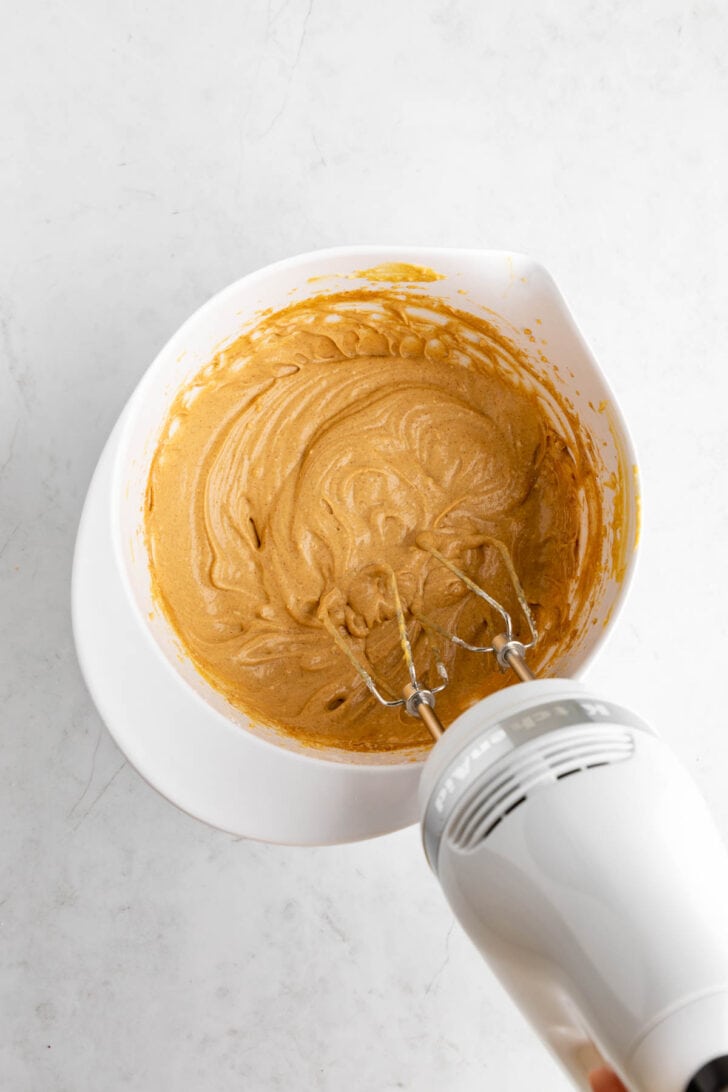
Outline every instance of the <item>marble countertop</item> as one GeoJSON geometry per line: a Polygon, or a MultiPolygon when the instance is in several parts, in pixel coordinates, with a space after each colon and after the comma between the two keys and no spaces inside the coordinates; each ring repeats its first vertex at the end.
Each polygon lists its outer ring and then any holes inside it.
{"type": "Polygon", "coordinates": [[[543,260],[560,285],[617,393],[640,453],[645,499],[641,560],[629,602],[589,679],[653,720],[692,770],[728,837],[724,689],[728,595],[722,569],[728,534],[727,338],[728,163],[721,143],[728,83],[725,55],[728,9],[716,3],[527,0],[499,5],[472,0],[340,5],[333,0],[125,4],[30,0],[4,19],[0,72],[3,142],[0,176],[0,525],[2,780],[0,1085],[19,1092],[304,1090],[388,1092],[565,1091],[566,1082],[464,937],[427,869],[414,828],[363,845],[313,850],[270,847],[225,836],[176,811],[135,775],[110,740],[79,677],[69,627],[69,578],[74,535],[85,490],[107,433],[143,369],[184,318],[213,292],[244,273],[292,253],[346,242],[421,243],[521,250],[543,260]],[[702,634],[699,665],[689,642],[702,634]]]}

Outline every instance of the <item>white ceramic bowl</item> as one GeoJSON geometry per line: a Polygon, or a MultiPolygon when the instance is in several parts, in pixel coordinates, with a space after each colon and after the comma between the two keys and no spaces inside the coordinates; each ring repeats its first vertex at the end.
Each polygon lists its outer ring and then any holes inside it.
{"type": "MultiPolygon", "coordinates": [[[[349,247],[316,252],[277,263],[241,279],[212,298],[181,327],[144,374],[109,439],[90,487],[78,533],[73,576],[73,621],[79,660],[92,696],[117,744],[143,777],[180,808],[222,829],[262,840],[300,844],[342,843],[394,830],[416,821],[420,762],[400,756],[371,757],[306,750],[269,732],[251,729],[244,715],[211,688],[182,654],[163,616],[153,609],[143,531],[143,501],[150,460],[169,407],[177,392],[221,346],[237,337],[262,309],[276,309],[317,294],[387,284],[356,273],[392,262],[433,268],[443,279],[413,286],[417,292],[445,298],[461,309],[489,317],[529,354],[541,350],[552,381],[573,403],[604,459],[604,482],[617,480],[623,508],[622,573],[604,585],[589,634],[558,663],[559,674],[577,674],[600,646],[624,596],[634,562],[638,515],[638,491],[633,448],[613,396],[548,272],[529,258],[510,253],[401,247],[349,247]]],[[[604,488],[606,504],[614,504],[615,490],[604,488]]]]}

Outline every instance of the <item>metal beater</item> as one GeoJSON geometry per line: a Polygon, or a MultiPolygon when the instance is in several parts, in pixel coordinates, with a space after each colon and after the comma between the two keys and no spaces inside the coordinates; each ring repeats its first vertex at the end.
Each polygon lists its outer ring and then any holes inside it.
{"type": "MultiPolygon", "coordinates": [[[[444,629],[432,619],[419,613],[411,612],[413,617],[428,631],[435,633],[464,650],[477,653],[494,653],[502,670],[512,670],[521,682],[535,679],[525,660],[526,651],[535,645],[538,635],[534,620],[508,548],[502,541],[488,536],[483,537],[483,544],[492,546],[499,554],[515,592],[529,632],[529,639],[524,642],[517,639],[511,615],[507,609],[422,536],[417,539],[416,545],[441,563],[473,593],[482,600],[502,618],[504,627],[487,645],[475,645],[444,629]]],[[[445,730],[435,710],[435,696],[449,684],[447,669],[435,652],[434,656],[435,668],[442,682],[432,687],[418,677],[412,646],[407,630],[405,610],[403,606],[395,572],[389,567],[395,613],[397,619],[400,642],[409,677],[400,697],[386,697],[381,686],[356,653],[351,641],[343,635],[326,610],[322,612],[321,619],[337,646],[345,653],[376,700],[385,707],[393,708],[403,706],[408,714],[421,719],[436,741],[445,730]]]]}

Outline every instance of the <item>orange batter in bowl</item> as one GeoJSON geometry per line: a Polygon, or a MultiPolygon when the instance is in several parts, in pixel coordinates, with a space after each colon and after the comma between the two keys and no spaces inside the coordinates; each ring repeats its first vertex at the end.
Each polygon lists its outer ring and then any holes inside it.
{"type": "MultiPolygon", "coordinates": [[[[603,517],[593,453],[574,416],[509,340],[490,323],[426,297],[386,290],[316,297],[269,316],[214,358],[174,399],[148,475],[145,522],[154,595],[200,674],[253,719],[313,746],[367,752],[403,750],[432,742],[420,721],[378,705],[322,623],[322,604],[360,657],[398,694],[405,680],[388,572],[394,570],[405,608],[425,609],[442,627],[483,644],[489,619],[476,599],[434,557],[417,546],[418,537],[429,531],[433,544],[520,618],[517,601],[501,559],[485,542],[489,535],[507,544],[541,634],[529,661],[534,670],[549,663],[576,637],[600,565],[603,517]]],[[[438,700],[438,713],[446,725],[473,702],[507,683],[493,658],[466,652],[446,642],[438,648],[452,680],[438,700]]],[[[409,630],[423,674],[432,655],[429,637],[413,618],[409,630]]]]}

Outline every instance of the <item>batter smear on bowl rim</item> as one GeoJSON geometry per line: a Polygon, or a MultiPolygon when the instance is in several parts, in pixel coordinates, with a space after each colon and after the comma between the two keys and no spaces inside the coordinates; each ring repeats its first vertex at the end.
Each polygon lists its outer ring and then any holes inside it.
{"type": "MultiPolygon", "coordinates": [[[[402,659],[392,592],[393,572],[407,615],[416,661],[428,665],[438,635],[415,619],[419,613],[471,641],[487,634],[487,609],[425,548],[428,542],[521,618],[510,578],[492,538],[509,550],[540,633],[529,665],[541,672],[581,635],[600,570],[604,527],[595,455],[575,416],[529,359],[495,324],[432,298],[392,289],[317,296],[270,315],[214,357],[174,399],[153,457],[146,494],[145,528],[154,596],[199,672],[249,717],[312,746],[360,752],[392,752],[431,744],[421,721],[379,706],[323,622],[327,618],[394,694],[402,691],[402,659]]],[[[445,725],[475,701],[509,682],[493,661],[443,641],[437,647],[451,680],[437,702],[445,725]]]]}

